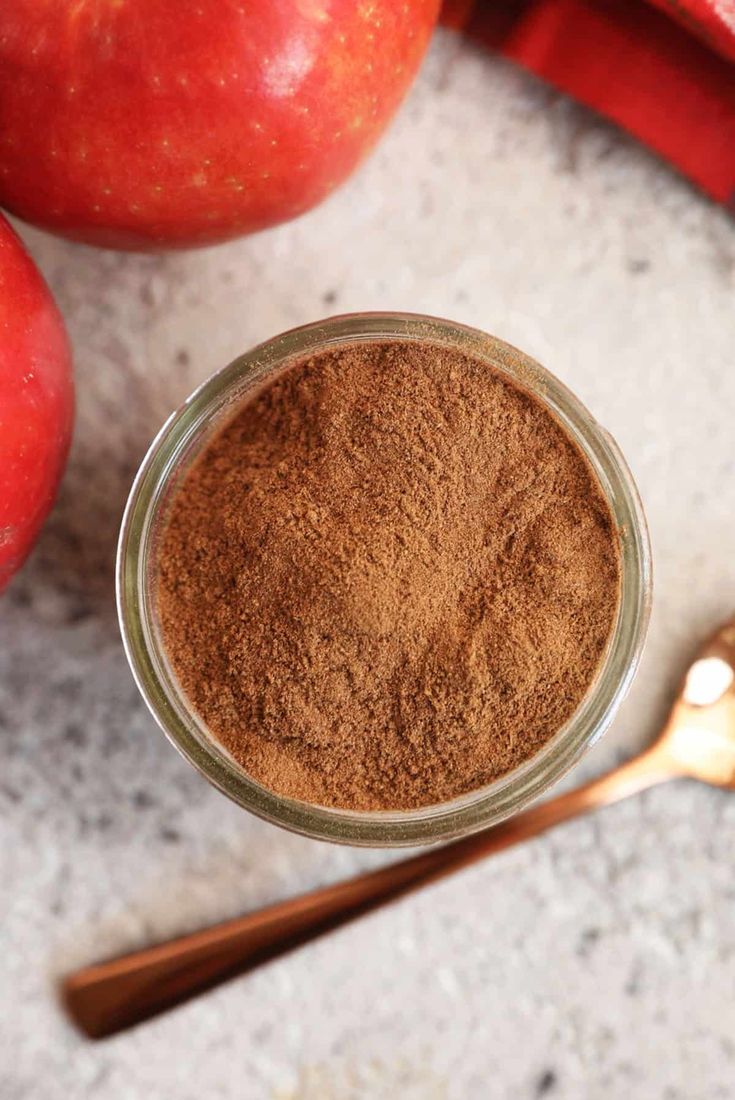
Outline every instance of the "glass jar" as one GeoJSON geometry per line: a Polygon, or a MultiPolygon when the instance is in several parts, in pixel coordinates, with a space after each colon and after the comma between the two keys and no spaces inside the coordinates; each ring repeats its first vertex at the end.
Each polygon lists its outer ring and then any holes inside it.
{"type": "Polygon", "coordinates": [[[125,511],[118,548],[117,575],[118,610],[125,649],[136,682],[157,723],[180,752],[221,791],[262,818],[308,836],[337,842],[387,847],[427,843],[457,837],[502,821],[553,785],[605,731],[629,686],[640,658],[649,615],[651,590],[650,550],[644,514],[632,477],[614,441],[567,388],[532,359],[496,338],[449,321],[412,314],[368,313],[338,317],[297,328],[254,348],[211,377],[167,420],[150,448],[135,479],[125,511]],[[208,731],[181,692],[167,659],[156,614],[156,556],[168,505],[194,459],[251,395],[299,359],[345,343],[376,340],[424,342],[446,345],[480,358],[534,395],[554,414],[589,460],[599,480],[618,528],[621,556],[621,589],[617,620],[596,677],[574,715],[532,758],[492,783],[447,802],[407,811],[352,811],[313,805],[281,796],[255,782],[208,731]]]}

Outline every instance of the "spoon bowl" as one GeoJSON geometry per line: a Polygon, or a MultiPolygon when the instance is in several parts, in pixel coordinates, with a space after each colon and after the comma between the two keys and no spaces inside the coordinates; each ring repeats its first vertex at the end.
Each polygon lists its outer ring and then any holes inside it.
{"type": "Polygon", "coordinates": [[[701,648],[684,676],[678,695],[662,733],[650,751],[661,754],[669,761],[672,774],[694,778],[713,785],[735,789],[735,619],[731,619],[720,627],[701,648]]]}

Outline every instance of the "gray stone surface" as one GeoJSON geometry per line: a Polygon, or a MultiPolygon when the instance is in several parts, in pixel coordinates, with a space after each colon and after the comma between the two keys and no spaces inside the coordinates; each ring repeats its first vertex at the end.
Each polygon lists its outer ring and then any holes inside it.
{"type": "Polygon", "coordinates": [[[514,850],[128,1035],[96,1046],[82,1042],[60,1015],[53,988],[59,975],[80,964],[210,922],[382,861],[384,854],[335,848],[291,836],[243,814],[193,773],[155,729],[136,693],[119,641],[113,602],[114,542],[126,491],[147,443],[166,414],[195,384],[246,347],[291,325],[352,308],[402,308],[434,312],[489,329],[533,353],[575,389],[621,442],[640,484],[651,522],[657,576],[651,637],[640,676],[614,727],[573,778],[574,783],[639,749],[654,731],[692,644],[735,605],[735,224],[634,142],[505,64],[445,38],[436,44],[418,85],[386,140],[358,176],[320,209],[291,225],[218,249],[152,258],[93,251],[22,229],[67,315],[76,353],[79,399],[76,441],[58,507],[30,564],[2,602],[0,662],[2,950],[0,954],[0,1095],[3,1099],[294,1100],[557,1100],[724,1100],[735,1095],[735,796],[686,784],[670,785],[514,850]]]}

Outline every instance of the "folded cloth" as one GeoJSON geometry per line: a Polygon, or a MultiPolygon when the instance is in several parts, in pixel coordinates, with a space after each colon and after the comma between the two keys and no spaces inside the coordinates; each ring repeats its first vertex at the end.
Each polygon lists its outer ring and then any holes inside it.
{"type": "Polygon", "coordinates": [[[441,20],[503,54],[625,128],[667,159],[714,198],[735,210],[735,0],[445,0],[441,20]]]}

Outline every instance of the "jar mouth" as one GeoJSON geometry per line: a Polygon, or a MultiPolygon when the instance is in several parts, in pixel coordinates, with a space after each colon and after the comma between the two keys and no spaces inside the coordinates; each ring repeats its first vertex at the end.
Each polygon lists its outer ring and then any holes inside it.
{"type": "Polygon", "coordinates": [[[212,784],[240,805],[271,822],[307,836],[346,844],[391,847],[433,842],[457,837],[496,823],[516,812],[556,782],[607,729],[635,674],[643,648],[651,601],[651,554],[645,519],[635,483],[615,442],[571,392],[549,372],[519,350],[484,332],[438,318],[406,313],[362,313],[336,317],[290,330],[252,349],[209,378],[168,418],[150,447],[135,478],[124,513],[118,547],[116,583],[119,621],[125,650],[135,681],[155,720],[172,743],[212,784]],[[587,457],[610,508],[619,538],[621,577],[616,620],[596,674],[575,713],[540,750],[516,768],[487,785],[446,802],[406,811],[355,811],[307,803],[284,797],[254,781],[205,727],[180,690],[165,653],[156,616],[156,554],[166,509],[180,477],[213,434],[259,389],[299,359],[337,345],[374,340],[442,344],[480,359],[541,400],[587,457]]]}

